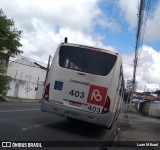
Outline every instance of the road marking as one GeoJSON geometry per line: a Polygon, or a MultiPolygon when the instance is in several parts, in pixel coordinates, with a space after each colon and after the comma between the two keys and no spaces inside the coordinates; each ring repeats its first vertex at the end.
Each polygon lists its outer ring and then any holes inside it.
{"type": "Polygon", "coordinates": [[[0,112],[15,112],[28,111],[36,111],[41,109],[24,109],[22,110],[0,110],[0,112]]]}
{"type": "Polygon", "coordinates": [[[32,126],[20,129],[23,131],[29,130],[33,128],[35,128],[49,124],[53,123],[53,120],[52,122],[44,123],[32,126]]]}

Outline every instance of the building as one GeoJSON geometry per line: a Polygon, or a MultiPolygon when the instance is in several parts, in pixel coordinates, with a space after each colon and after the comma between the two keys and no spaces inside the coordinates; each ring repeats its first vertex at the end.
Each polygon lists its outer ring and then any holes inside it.
{"type": "Polygon", "coordinates": [[[46,73],[47,68],[46,68],[39,64],[35,62],[32,62],[25,58],[20,58],[22,59],[18,59],[9,63],[8,66],[7,75],[11,77],[12,79],[12,81],[10,83],[10,90],[8,90],[7,96],[12,97],[14,97],[24,99],[41,99],[42,97],[46,73]]]}

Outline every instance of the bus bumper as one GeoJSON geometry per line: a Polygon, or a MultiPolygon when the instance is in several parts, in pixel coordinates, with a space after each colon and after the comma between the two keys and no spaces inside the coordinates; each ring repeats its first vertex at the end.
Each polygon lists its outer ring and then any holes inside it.
{"type": "Polygon", "coordinates": [[[66,117],[76,119],[90,123],[91,123],[107,127],[110,127],[111,123],[112,125],[113,117],[113,113],[109,111],[109,112],[102,114],[93,113],[84,111],[77,109],[72,108],[63,106],[62,105],[58,105],[47,101],[46,100],[42,100],[41,107],[41,111],[46,112],[52,113],[55,114],[66,117]]]}

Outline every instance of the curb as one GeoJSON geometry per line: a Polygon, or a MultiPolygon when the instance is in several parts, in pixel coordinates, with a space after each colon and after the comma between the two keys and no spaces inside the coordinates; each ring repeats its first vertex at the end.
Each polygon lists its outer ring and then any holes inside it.
{"type": "Polygon", "coordinates": [[[41,100],[35,99],[25,99],[19,98],[7,97],[7,101],[10,102],[41,102],[41,100]]]}

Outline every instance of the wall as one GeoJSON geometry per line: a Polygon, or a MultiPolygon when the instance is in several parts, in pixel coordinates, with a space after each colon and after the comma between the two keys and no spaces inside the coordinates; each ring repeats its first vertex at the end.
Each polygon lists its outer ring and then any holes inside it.
{"type": "Polygon", "coordinates": [[[21,80],[13,79],[10,83],[10,89],[8,91],[7,96],[12,97],[14,97],[24,99],[41,99],[42,97],[43,90],[44,86],[42,85],[38,85],[38,84],[25,81],[21,80]],[[17,86],[17,90],[16,88],[17,86]],[[38,90],[37,88],[38,86],[38,90]]]}
{"type": "Polygon", "coordinates": [[[14,79],[13,78],[10,82],[10,88],[7,93],[7,96],[12,97],[14,97],[15,86],[16,82],[15,84],[16,80],[14,79]]]}
{"type": "Polygon", "coordinates": [[[25,99],[41,99],[42,97],[43,90],[44,86],[43,85],[45,78],[46,74],[46,70],[41,68],[45,68],[43,67],[41,67],[28,60],[24,58],[20,59],[18,59],[9,63],[7,73],[7,75],[11,77],[12,79],[12,81],[10,83],[10,90],[8,90],[7,96],[20,98],[25,99]],[[38,86],[38,90],[36,90],[37,88],[38,86]]]}
{"type": "Polygon", "coordinates": [[[148,116],[159,118],[160,118],[160,102],[152,101],[143,101],[145,102],[141,102],[140,105],[139,110],[143,115],[148,116]]]}
{"type": "Polygon", "coordinates": [[[15,79],[23,80],[26,81],[36,83],[38,83],[36,82],[40,83],[44,82],[46,74],[46,70],[42,69],[38,66],[34,64],[35,63],[29,61],[26,59],[20,59],[13,62],[10,62],[8,66],[7,75],[15,79]]]}
{"type": "Polygon", "coordinates": [[[42,97],[43,92],[44,88],[44,85],[38,85],[38,87],[37,85],[38,89],[36,93],[36,99],[41,99],[42,97]]]}
{"type": "Polygon", "coordinates": [[[159,118],[160,118],[160,102],[152,102],[150,103],[149,116],[153,116],[159,118]]]}
{"type": "Polygon", "coordinates": [[[143,101],[143,106],[142,111],[143,115],[149,116],[150,102],[146,101],[144,103],[143,101]]]}
{"type": "Polygon", "coordinates": [[[34,89],[38,86],[34,83],[24,82],[20,82],[19,86],[18,97],[19,98],[26,99],[24,98],[29,99],[36,99],[36,90],[34,89]]]}

